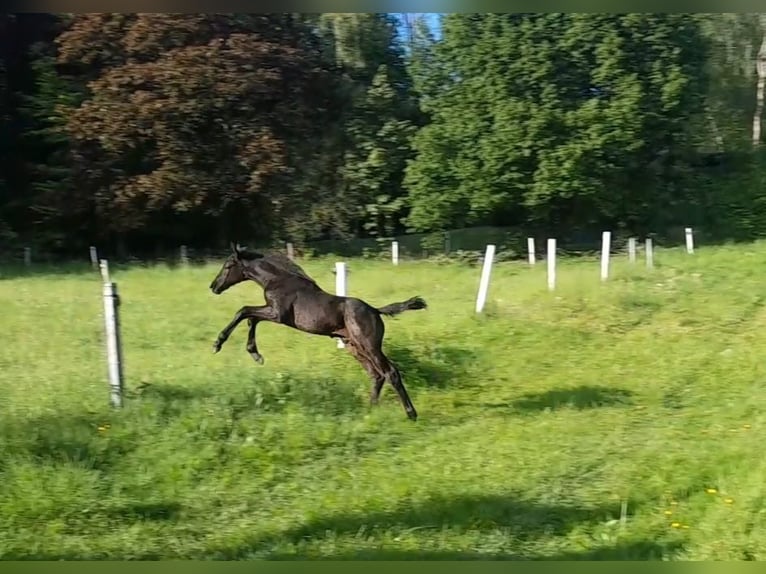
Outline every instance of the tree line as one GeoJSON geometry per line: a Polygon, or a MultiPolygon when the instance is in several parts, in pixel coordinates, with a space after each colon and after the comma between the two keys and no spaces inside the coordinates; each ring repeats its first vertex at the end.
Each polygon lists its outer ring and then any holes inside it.
{"type": "Polygon", "coordinates": [[[0,14],[0,246],[35,245],[47,251],[81,253],[92,243],[122,252],[148,253],[159,246],[215,247],[236,238],[260,243],[374,237],[474,226],[522,227],[530,233],[555,229],[559,238],[605,229],[634,234],[660,233],[685,224],[701,228],[711,237],[736,240],[757,237],[766,230],[766,164],[761,148],[761,123],[766,75],[766,14],[444,14],[437,37],[422,19],[407,18],[404,35],[400,15],[383,13],[259,14],[37,14],[0,14]]]}

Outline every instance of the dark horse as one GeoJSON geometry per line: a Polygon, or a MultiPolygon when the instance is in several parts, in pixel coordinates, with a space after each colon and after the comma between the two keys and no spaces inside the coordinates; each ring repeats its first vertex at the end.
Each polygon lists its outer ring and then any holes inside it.
{"type": "Polygon", "coordinates": [[[409,310],[426,309],[426,302],[418,297],[376,308],[357,298],[333,295],[326,292],[296,264],[282,254],[265,255],[245,250],[232,244],[232,252],[211,284],[210,289],[216,295],[236,284],[250,279],[263,288],[266,306],[244,306],[235,314],[234,318],[220,333],[214,344],[214,352],[218,352],[240,322],[248,319],[249,329],[246,349],[258,364],[263,364],[263,357],[258,351],[255,339],[256,324],[263,320],[285,325],[304,332],[341,339],[349,351],[362,365],[373,381],[370,397],[371,404],[377,404],[384,383],[387,379],[397,392],[408,417],[414,421],[418,416],[405,388],[399,369],[383,354],[382,345],[385,329],[381,315],[393,316],[409,310]]]}

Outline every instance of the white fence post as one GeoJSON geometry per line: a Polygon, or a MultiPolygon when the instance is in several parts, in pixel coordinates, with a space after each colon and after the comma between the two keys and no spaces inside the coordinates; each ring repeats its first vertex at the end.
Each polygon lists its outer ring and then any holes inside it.
{"type": "Polygon", "coordinates": [[[109,270],[108,265],[108,261],[105,259],[100,259],[100,270],[103,282],[106,283],[110,282],[109,270]]]}
{"type": "Polygon", "coordinates": [[[25,247],[23,252],[24,256],[24,263],[27,267],[31,266],[31,248],[29,247],[25,247]]]}
{"type": "Polygon", "coordinates": [[[99,262],[98,258],[97,249],[95,246],[90,246],[89,251],[90,258],[91,264],[94,270],[98,269],[99,267],[99,262]]]}
{"type": "Polygon", "coordinates": [[[287,243],[286,244],[286,248],[287,256],[291,261],[294,260],[294,250],[293,243],[289,242],[287,243]]]}
{"type": "Polygon", "coordinates": [[[645,248],[646,264],[647,268],[653,268],[653,243],[651,238],[645,238],[645,248]]]}
{"type": "MultiPolygon", "coordinates": [[[[335,265],[336,295],[342,296],[346,296],[347,292],[347,274],[345,262],[336,262],[335,265]]],[[[337,348],[344,348],[345,346],[342,340],[338,338],[337,343],[337,348]]]]}
{"type": "Polygon", "coordinates": [[[120,303],[116,284],[109,280],[108,262],[101,259],[101,274],[104,279],[103,288],[103,297],[108,374],[110,391],[110,402],[113,407],[123,407],[123,381],[122,352],[120,336],[119,309],[120,303]]]}
{"type": "Polygon", "coordinates": [[[399,261],[399,246],[398,241],[392,241],[391,247],[391,251],[392,261],[393,265],[398,265],[399,261]]]}
{"type": "Polygon", "coordinates": [[[693,232],[692,228],[688,227],[686,229],[685,227],[686,249],[688,254],[694,254],[694,247],[693,232]]]}
{"type": "Polygon", "coordinates": [[[492,244],[487,244],[485,254],[475,308],[477,313],[480,313],[484,308],[488,291],[492,265],[496,246],[492,244]]]}
{"type": "Polygon", "coordinates": [[[188,257],[187,246],[185,245],[181,245],[180,248],[180,261],[183,266],[189,265],[188,264],[188,257]]]}
{"type": "Polygon", "coordinates": [[[556,238],[549,238],[547,241],[547,278],[548,288],[551,292],[555,289],[556,279],[556,238]]]}
{"type": "Polygon", "coordinates": [[[534,265],[536,261],[535,256],[535,241],[533,237],[528,237],[527,241],[528,257],[528,261],[530,265],[534,265]]]}
{"type": "Polygon", "coordinates": [[[636,263],[636,238],[632,237],[628,239],[628,254],[630,263],[636,263]]]}
{"type": "Polygon", "coordinates": [[[601,269],[600,276],[602,281],[607,280],[609,271],[610,248],[611,236],[611,231],[604,231],[602,234],[601,263],[601,269]]]}

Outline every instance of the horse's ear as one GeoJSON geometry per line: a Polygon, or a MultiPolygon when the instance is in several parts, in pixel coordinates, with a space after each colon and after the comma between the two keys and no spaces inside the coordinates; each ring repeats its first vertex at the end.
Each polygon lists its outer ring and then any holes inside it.
{"type": "Polygon", "coordinates": [[[240,258],[240,249],[239,245],[234,243],[235,242],[230,242],[230,247],[233,255],[238,259],[240,258]]]}

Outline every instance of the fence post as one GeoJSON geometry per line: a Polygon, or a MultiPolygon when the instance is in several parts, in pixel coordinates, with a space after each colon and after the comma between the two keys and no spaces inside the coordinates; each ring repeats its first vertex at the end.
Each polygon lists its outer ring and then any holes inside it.
{"type": "Polygon", "coordinates": [[[391,248],[392,261],[393,265],[398,265],[399,259],[399,246],[398,241],[392,241],[391,248]]]}
{"type": "Polygon", "coordinates": [[[628,239],[628,254],[630,263],[636,263],[636,238],[632,237],[628,239]]]}
{"type": "Polygon", "coordinates": [[[107,260],[101,260],[101,273],[104,280],[103,287],[103,297],[108,375],[110,391],[110,402],[113,407],[120,408],[123,404],[123,387],[122,350],[120,336],[119,309],[120,302],[116,283],[110,281],[107,260]]]}
{"type": "Polygon", "coordinates": [[[481,275],[475,310],[479,314],[483,309],[486,302],[487,293],[488,291],[492,264],[496,246],[492,244],[487,244],[481,275]]]}
{"type": "Polygon", "coordinates": [[[24,258],[24,263],[26,267],[32,266],[31,265],[31,248],[29,247],[25,247],[23,252],[24,258]]]}
{"type": "MultiPolygon", "coordinates": [[[[335,265],[336,295],[342,296],[346,296],[347,292],[346,293],[347,281],[346,266],[345,262],[336,262],[335,265]]],[[[339,338],[337,341],[337,348],[341,349],[345,347],[343,341],[339,338]]]]}
{"type": "Polygon", "coordinates": [[[548,288],[551,292],[555,289],[556,279],[556,238],[549,238],[547,241],[547,274],[548,288]]]}
{"type": "Polygon", "coordinates": [[[688,227],[686,229],[685,227],[686,249],[688,254],[694,254],[694,247],[693,232],[692,228],[688,227]]]}
{"type": "Polygon", "coordinates": [[[98,258],[97,249],[95,246],[90,246],[89,251],[90,258],[91,264],[93,269],[96,270],[99,268],[99,262],[98,258]]]}
{"type": "Polygon", "coordinates": [[[609,269],[610,247],[611,235],[611,231],[604,231],[602,234],[601,263],[601,271],[600,276],[602,281],[607,281],[609,269]]]}
{"type": "Polygon", "coordinates": [[[528,261],[530,265],[534,265],[536,261],[535,254],[535,241],[533,237],[528,237],[527,240],[528,257],[528,261]]]}
{"type": "Polygon", "coordinates": [[[445,245],[445,255],[449,255],[451,252],[451,238],[450,231],[446,231],[444,235],[445,245]]]}
{"type": "Polygon", "coordinates": [[[289,242],[286,245],[287,256],[291,261],[294,260],[294,250],[293,243],[289,242]]]}
{"type": "Polygon", "coordinates": [[[645,250],[646,264],[647,268],[653,268],[653,243],[651,238],[645,238],[645,250]]]}
{"type": "Polygon", "coordinates": [[[187,246],[185,245],[181,245],[180,248],[180,261],[183,266],[189,265],[188,264],[188,259],[187,246]]]}

